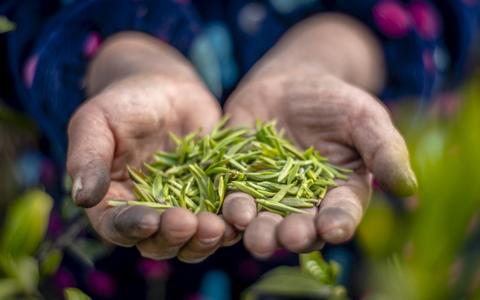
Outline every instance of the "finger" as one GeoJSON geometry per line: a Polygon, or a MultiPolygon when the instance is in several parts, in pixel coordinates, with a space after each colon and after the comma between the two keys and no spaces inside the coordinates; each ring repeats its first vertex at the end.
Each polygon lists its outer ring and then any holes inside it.
{"type": "Polygon", "coordinates": [[[321,238],[326,242],[335,244],[344,242],[350,239],[353,235],[357,226],[360,222],[369,201],[371,192],[370,181],[371,177],[368,173],[361,174],[353,173],[346,183],[334,188],[328,192],[326,196],[322,201],[319,211],[315,221],[316,229],[321,238]]]}
{"type": "Polygon", "coordinates": [[[102,111],[93,104],[88,103],[79,109],[71,119],[68,130],[68,137],[69,141],[67,157],[67,170],[73,181],[72,196],[76,204],[83,207],[91,207],[99,203],[103,198],[108,190],[110,179],[109,174],[114,152],[114,137],[108,125],[107,120],[102,111]]]}
{"type": "Polygon", "coordinates": [[[193,237],[180,251],[178,255],[178,259],[184,262],[195,263],[202,261],[215,252],[221,245],[225,230],[225,223],[220,217],[212,213],[202,212],[197,215],[198,221],[198,226],[196,234],[193,237]]]}
{"type": "Polygon", "coordinates": [[[410,165],[408,152],[406,144],[403,138],[394,126],[390,117],[385,108],[379,104],[379,102],[369,96],[369,101],[365,101],[364,106],[353,120],[352,127],[352,137],[356,148],[359,152],[369,169],[380,183],[383,186],[388,190],[399,196],[407,196],[412,194],[416,191],[417,185],[416,177],[410,165]]]}
{"type": "Polygon", "coordinates": [[[242,235],[234,226],[227,222],[225,220],[223,216],[219,216],[224,220],[225,227],[225,230],[223,238],[222,246],[227,247],[227,246],[231,246],[235,244],[241,239],[242,235]]]}
{"type": "Polygon", "coordinates": [[[170,208],[161,214],[159,229],[156,234],[149,238],[138,243],[137,247],[141,254],[145,257],[153,259],[166,259],[175,257],[179,251],[193,236],[196,233],[198,224],[197,217],[191,212],[182,208],[170,208]]]}
{"type": "Polygon", "coordinates": [[[159,229],[160,221],[160,216],[158,212],[153,209],[145,207],[134,206],[109,207],[103,200],[100,204],[93,208],[88,209],[87,213],[95,230],[103,238],[108,241],[117,245],[128,247],[134,245],[140,241],[152,236],[159,229]]]}
{"type": "Polygon", "coordinates": [[[308,252],[320,249],[323,245],[323,243],[319,238],[315,226],[315,210],[310,214],[290,214],[277,226],[277,235],[280,245],[289,250],[295,252],[308,252]]]}
{"type": "Polygon", "coordinates": [[[103,201],[91,208],[86,209],[87,214],[93,227],[102,238],[112,243],[123,246],[131,246],[144,239],[154,234],[158,230],[160,222],[160,217],[158,212],[153,209],[145,207],[133,207],[129,206],[113,207],[109,206],[107,200],[112,198],[119,199],[133,199],[133,194],[126,186],[118,182],[112,182],[108,192],[103,201]]]}
{"type": "Polygon", "coordinates": [[[253,197],[247,194],[239,192],[235,192],[230,194],[226,196],[222,209],[222,213],[226,221],[231,224],[237,229],[243,231],[254,218],[256,216],[257,212],[255,201],[253,197]]]}
{"type": "Polygon", "coordinates": [[[244,234],[244,243],[246,248],[255,256],[259,258],[269,258],[279,246],[276,237],[276,227],[282,220],[282,216],[268,212],[261,212],[248,226],[244,234]]]}

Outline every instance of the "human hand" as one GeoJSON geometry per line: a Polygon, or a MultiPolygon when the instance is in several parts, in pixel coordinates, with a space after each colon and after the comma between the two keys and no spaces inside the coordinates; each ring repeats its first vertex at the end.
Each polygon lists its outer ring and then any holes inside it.
{"type": "Polygon", "coordinates": [[[236,237],[236,231],[218,216],[210,213],[201,213],[197,215],[183,208],[175,208],[169,209],[160,214],[156,210],[145,207],[131,206],[109,207],[106,200],[111,198],[133,200],[132,186],[127,174],[126,166],[140,167],[143,162],[149,160],[155,151],[171,147],[168,136],[169,131],[181,136],[202,127],[205,134],[220,119],[221,112],[219,105],[196,76],[166,76],[156,71],[135,74],[114,82],[87,101],[73,116],[68,129],[69,145],[67,164],[68,172],[73,179],[73,197],[76,204],[86,208],[87,215],[98,234],[106,240],[118,245],[127,246],[136,246],[143,256],[155,259],[163,259],[175,257],[187,262],[197,262],[204,259],[222,245],[231,243],[236,237]]]}
{"type": "Polygon", "coordinates": [[[231,115],[231,126],[244,125],[254,126],[256,119],[266,120],[277,119],[279,128],[284,128],[287,136],[299,146],[305,148],[312,145],[333,163],[354,170],[347,181],[339,182],[338,186],[329,191],[318,209],[312,209],[309,214],[292,214],[284,218],[268,212],[262,212],[257,215],[254,199],[246,194],[235,193],[228,196],[223,207],[223,214],[226,220],[240,230],[245,230],[243,239],[246,247],[257,257],[269,257],[277,247],[283,247],[296,252],[310,251],[320,248],[323,242],[342,243],[351,238],[368,204],[371,192],[371,172],[382,186],[399,196],[409,195],[416,190],[416,180],[409,163],[409,156],[404,140],[394,126],[387,111],[379,101],[369,94],[333,76],[299,67],[283,73],[267,74],[246,82],[233,95],[226,104],[226,113],[231,115]]]}

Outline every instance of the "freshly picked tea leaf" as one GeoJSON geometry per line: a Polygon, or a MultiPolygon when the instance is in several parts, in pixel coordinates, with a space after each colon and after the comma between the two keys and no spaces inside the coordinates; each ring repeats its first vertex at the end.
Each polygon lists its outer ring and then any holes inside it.
{"type": "Polygon", "coordinates": [[[169,135],[176,147],[172,152],[159,151],[153,155],[153,161],[145,165],[144,170],[135,170],[129,166],[128,173],[134,185],[135,201],[112,199],[108,202],[111,206],[132,205],[141,205],[163,210],[173,207],[184,207],[196,213],[204,211],[220,213],[225,195],[229,192],[240,191],[248,194],[256,199],[258,209],[268,211],[285,216],[291,213],[305,213],[305,209],[318,206],[328,190],[336,185],[335,179],[347,180],[350,170],[338,167],[328,163],[326,158],[312,147],[303,152],[283,137],[283,133],[276,130],[274,122],[257,122],[255,129],[239,128],[229,128],[225,126],[227,118],[223,118],[209,135],[201,137],[198,131],[193,132],[182,138],[173,134],[169,135]]]}

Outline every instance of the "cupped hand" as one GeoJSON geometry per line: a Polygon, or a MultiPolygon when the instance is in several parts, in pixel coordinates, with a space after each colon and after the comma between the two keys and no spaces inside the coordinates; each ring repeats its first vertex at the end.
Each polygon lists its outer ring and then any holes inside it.
{"type": "Polygon", "coordinates": [[[85,103],[73,116],[68,129],[69,145],[67,163],[68,172],[73,179],[73,196],[76,204],[87,208],[87,214],[95,230],[105,239],[113,243],[124,246],[136,246],[144,256],[156,259],[170,258],[177,256],[182,260],[189,262],[201,261],[223,244],[228,244],[236,235],[235,230],[220,217],[210,213],[203,213],[196,215],[182,208],[171,208],[160,214],[151,208],[130,206],[109,207],[106,199],[134,199],[132,188],[126,170],[126,166],[140,167],[157,150],[171,147],[168,136],[169,130],[181,136],[202,127],[206,133],[217,122],[221,114],[219,106],[200,81],[146,74],[133,76],[114,83],[85,103]]]}
{"type": "Polygon", "coordinates": [[[313,145],[333,163],[355,170],[347,181],[339,182],[338,186],[329,191],[318,209],[311,209],[308,214],[292,214],[284,218],[268,212],[261,212],[257,215],[254,198],[242,193],[235,193],[228,196],[224,203],[223,214],[226,220],[238,230],[245,230],[244,237],[245,246],[257,257],[268,257],[280,246],[296,252],[310,251],[321,247],[324,242],[333,243],[341,243],[350,239],[359,223],[368,204],[371,193],[372,174],[383,187],[399,196],[407,196],[416,190],[416,180],[410,166],[408,152],[405,142],[394,126],[387,111],[379,101],[367,93],[332,76],[308,72],[293,69],[289,72],[263,76],[246,82],[234,93],[227,103],[225,112],[231,116],[231,125],[254,125],[256,119],[266,120],[277,119],[279,127],[284,128],[287,136],[300,147],[305,148],[313,145]]]}

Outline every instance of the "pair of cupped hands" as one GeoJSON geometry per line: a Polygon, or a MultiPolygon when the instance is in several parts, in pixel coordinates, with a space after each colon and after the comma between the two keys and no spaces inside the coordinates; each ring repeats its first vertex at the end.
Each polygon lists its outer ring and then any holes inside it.
{"type": "Polygon", "coordinates": [[[127,42],[115,41],[104,47],[91,66],[89,90],[92,96],[72,117],[68,130],[69,142],[67,165],[68,171],[73,180],[73,197],[76,204],[84,207],[94,229],[105,240],[121,246],[136,246],[143,256],[154,259],[166,259],[175,257],[186,262],[201,262],[221,247],[233,245],[243,237],[244,246],[256,257],[267,258],[279,247],[296,252],[310,251],[321,248],[325,242],[335,244],[349,241],[360,221],[370,199],[372,174],[383,187],[400,196],[410,194],[415,190],[416,182],[410,167],[407,148],[384,106],[370,94],[335,76],[316,71],[307,64],[283,71],[258,67],[242,82],[227,101],[223,111],[218,102],[201,81],[187,62],[167,46],[145,46],[143,40],[154,43],[145,37],[138,38],[127,35],[127,42]],[[329,191],[318,209],[310,209],[307,214],[292,214],[284,218],[268,212],[257,212],[254,199],[247,194],[236,192],[227,195],[220,215],[204,212],[196,215],[184,208],[172,208],[160,213],[154,209],[138,206],[108,207],[107,199],[135,199],[125,166],[140,167],[158,149],[171,149],[168,131],[182,136],[201,127],[206,134],[217,123],[224,113],[230,116],[229,126],[253,126],[257,119],[268,120],[277,119],[279,128],[284,128],[287,136],[302,149],[312,145],[333,163],[355,170],[348,179],[329,191]],[[179,61],[178,66],[159,64],[158,69],[143,61],[149,54],[174,58],[163,61],[179,61]],[[167,54],[154,54],[154,47],[167,54]]]}

